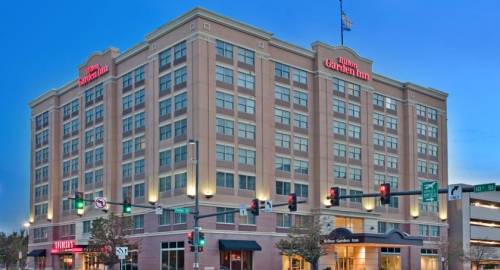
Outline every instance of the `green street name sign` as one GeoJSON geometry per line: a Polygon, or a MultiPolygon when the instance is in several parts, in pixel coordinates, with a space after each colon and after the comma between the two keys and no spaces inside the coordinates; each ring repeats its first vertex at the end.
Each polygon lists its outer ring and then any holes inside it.
{"type": "Polygon", "coordinates": [[[438,201],[438,183],[435,181],[431,181],[427,182],[422,182],[421,187],[422,197],[422,201],[425,202],[434,202],[438,201]]]}
{"type": "Polygon", "coordinates": [[[190,209],[188,208],[175,208],[174,211],[174,213],[181,214],[188,214],[190,213],[190,209]]]}
{"type": "Polygon", "coordinates": [[[491,192],[496,191],[496,184],[494,183],[490,183],[486,184],[476,185],[474,187],[474,192],[478,193],[481,192],[491,192]]]}

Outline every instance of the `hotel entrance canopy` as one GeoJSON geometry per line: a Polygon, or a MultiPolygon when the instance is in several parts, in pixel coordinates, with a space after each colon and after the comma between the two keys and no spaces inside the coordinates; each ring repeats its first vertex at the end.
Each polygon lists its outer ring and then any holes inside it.
{"type": "Polygon", "coordinates": [[[396,229],[388,232],[384,234],[366,233],[353,233],[349,230],[345,228],[337,228],[330,233],[323,241],[324,244],[346,245],[375,246],[423,246],[423,239],[420,237],[411,236],[406,233],[396,229]]]}

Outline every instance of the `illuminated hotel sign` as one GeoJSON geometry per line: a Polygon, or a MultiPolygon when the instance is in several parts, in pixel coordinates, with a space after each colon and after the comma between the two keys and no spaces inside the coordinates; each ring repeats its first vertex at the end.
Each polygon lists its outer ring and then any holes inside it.
{"type": "Polygon", "coordinates": [[[109,70],[109,65],[101,66],[99,64],[95,64],[85,68],[85,74],[84,76],[79,78],[78,80],[78,84],[79,86],[83,86],[100,77],[107,73],[109,70]]]}
{"type": "Polygon", "coordinates": [[[325,59],[324,62],[325,67],[329,68],[329,69],[341,72],[355,77],[364,80],[369,80],[369,74],[365,72],[358,70],[358,64],[354,63],[348,59],[343,57],[337,57],[337,61],[335,61],[331,59],[325,59]]]}
{"type": "Polygon", "coordinates": [[[52,248],[51,252],[52,254],[71,253],[82,252],[84,248],[80,247],[77,247],[74,240],[61,240],[59,241],[55,241],[52,248]]]}

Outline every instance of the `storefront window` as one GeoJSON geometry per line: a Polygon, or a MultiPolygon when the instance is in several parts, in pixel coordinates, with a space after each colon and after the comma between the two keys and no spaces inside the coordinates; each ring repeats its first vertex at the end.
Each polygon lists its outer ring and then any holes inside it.
{"type": "Polygon", "coordinates": [[[184,242],[166,242],[162,243],[161,254],[161,270],[184,270],[184,242]]]}
{"type": "Polygon", "coordinates": [[[136,250],[130,250],[128,255],[125,260],[124,265],[124,270],[138,270],[138,251],[136,250]]]}
{"type": "Polygon", "coordinates": [[[335,269],[342,270],[347,270],[354,269],[354,247],[337,247],[339,248],[335,248],[335,251],[337,256],[336,267],[335,269]]]}
{"type": "Polygon", "coordinates": [[[220,270],[253,270],[252,261],[252,251],[220,251],[220,270]]]}
{"type": "Polygon", "coordinates": [[[439,269],[438,258],[438,250],[436,249],[421,249],[421,269],[424,270],[437,270],[439,269]]]}
{"type": "Polygon", "coordinates": [[[34,257],[35,266],[35,270],[41,270],[45,269],[46,263],[46,257],[34,257]]]}
{"type": "Polygon", "coordinates": [[[310,264],[305,261],[302,257],[298,256],[282,256],[282,270],[310,270],[310,264]]]}
{"type": "Polygon", "coordinates": [[[60,255],[59,258],[59,269],[64,270],[72,270],[73,268],[74,259],[72,255],[60,255]]]}
{"type": "Polygon", "coordinates": [[[400,248],[381,248],[380,265],[380,269],[383,270],[397,270],[401,269],[401,263],[400,248]]]}

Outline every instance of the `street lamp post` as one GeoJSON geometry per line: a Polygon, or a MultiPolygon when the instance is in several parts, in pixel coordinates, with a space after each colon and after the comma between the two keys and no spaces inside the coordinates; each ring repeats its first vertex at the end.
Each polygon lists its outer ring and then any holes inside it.
{"type": "Polygon", "coordinates": [[[189,142],[190,145],[195,145],[195,152],[196,150],[195,158],[196,165],[195,174],[195,200],[194,221],[194,260],[193,269],[197,270],[199,267],[199,217],[198,219],[199,213],[199,141],[191,139],[189,142]]]}

